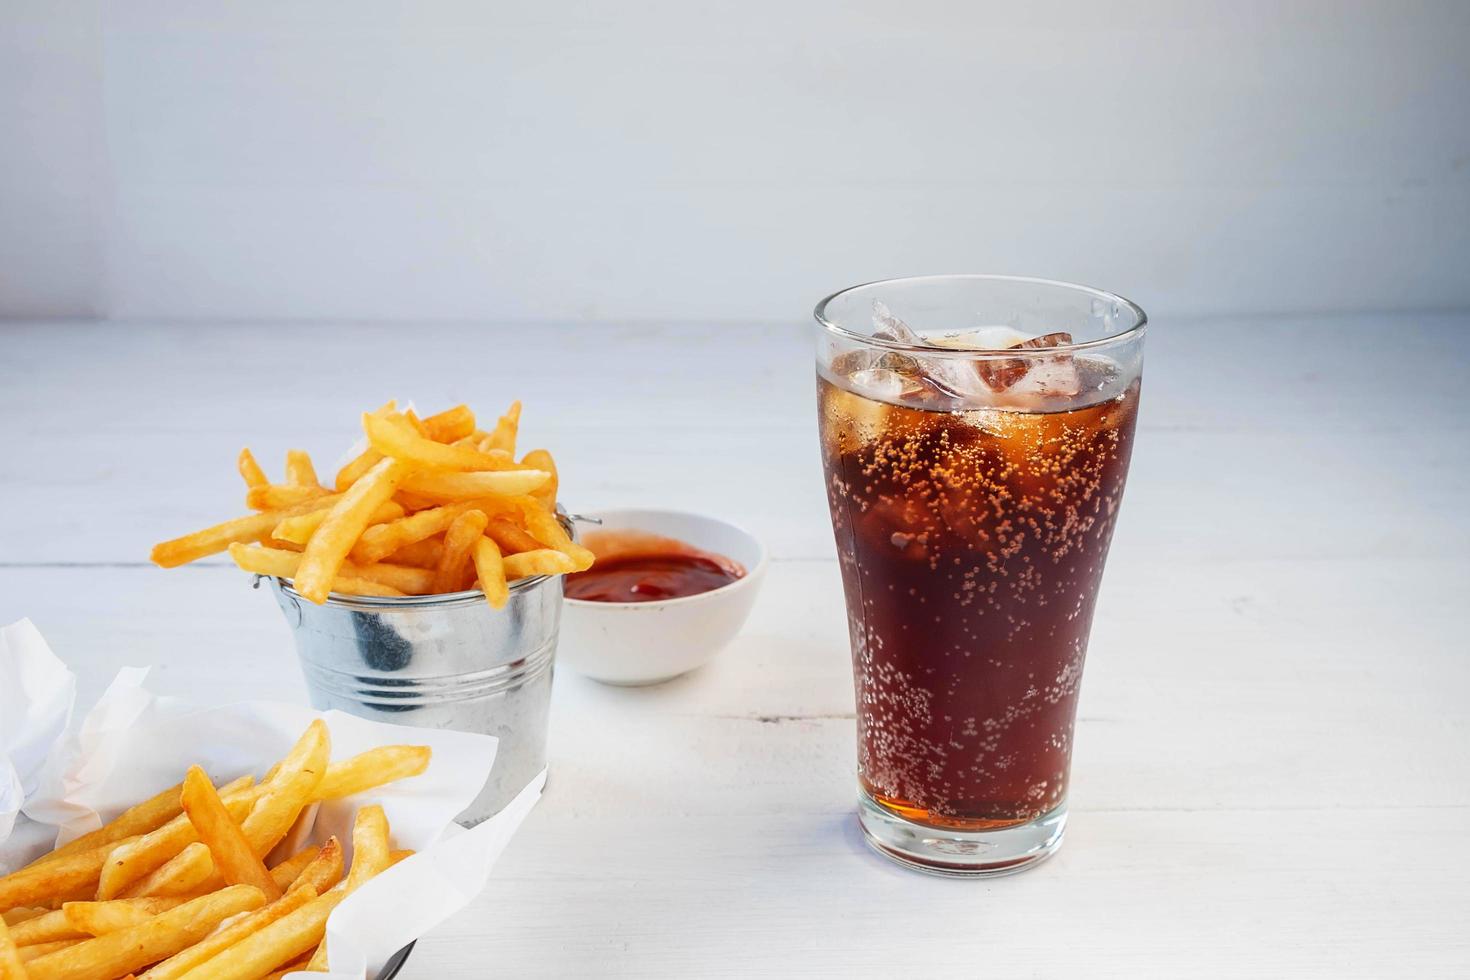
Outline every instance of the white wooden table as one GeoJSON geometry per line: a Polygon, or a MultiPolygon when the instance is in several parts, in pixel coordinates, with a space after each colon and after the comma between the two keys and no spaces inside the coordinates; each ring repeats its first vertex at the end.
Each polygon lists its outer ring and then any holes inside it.
{"type": "Polygon", "coordinates": [[[854,819],[854,719],[842,602],[819,472],[807,327],[469,327],[0,324],[0,621],[30,616],[79,675],[86,707],[122,665],[154,664],[153,686],[206,701],[304,696],[288,633],[269,596],[221,560],[166,573],[145,562],[149,544],[240,510],[234,453],[248,442],[274,470],[286,448],[302,445],[328,465],[354,436],[356,412],[394,396],[431,408],[464,399],[487,414],[514,396],[526,401],[525,439],[554,448],[564,467],[564,499],[574,507],[666,505],[703,510],[750,526],[776,558],[755,614],[741,638],[708,668],[655,689],[612,690],[564,671],[556,678],[549,789],[478,901],[418,944],[404,977],[1110,976],[1470,976],[1470,444],[1470,317],[1404,315],[1162,322],[1153,327],[1133,472],[1100,604],[1081,707],[1068,841],[1056,858],[1023,876],[985,882],[934,879],[900,869],[865,850],[854,819]]]}

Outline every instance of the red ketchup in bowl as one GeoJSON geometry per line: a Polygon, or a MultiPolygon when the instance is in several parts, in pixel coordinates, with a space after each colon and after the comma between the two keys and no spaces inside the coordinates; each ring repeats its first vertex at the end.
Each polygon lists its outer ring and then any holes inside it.
{"type": "Polygon", "coordinates": [[[566,576],[564,585],[566,598],[588,601],[622,603],[650,602],[696,595],[715,590],[744,577],[746,571],[740,564],[724,556],[701,550],[679,540],[632,530],[589,531],[581,542],[597,556],[591,569],[566,576]]]}

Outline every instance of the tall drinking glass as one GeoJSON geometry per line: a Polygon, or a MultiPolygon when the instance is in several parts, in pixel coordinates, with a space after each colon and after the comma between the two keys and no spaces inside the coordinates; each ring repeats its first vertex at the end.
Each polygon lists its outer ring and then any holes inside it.
{"type": "Polygon", "coordinates": [[[1091,288],[1041,280],[991,276],[932,276],[877,282],[846,289],[816,307],[819,422],[828,495],[846,597],[856,687],[860,818],[867,840],[882,853],[922,870],[951,875],[993,875],[1021,870],[1054,852],[1063,837],[1075,713],[1094,605],[1128,469],[1139,398],[1145,314],[1127,299],[1091,288]]]}

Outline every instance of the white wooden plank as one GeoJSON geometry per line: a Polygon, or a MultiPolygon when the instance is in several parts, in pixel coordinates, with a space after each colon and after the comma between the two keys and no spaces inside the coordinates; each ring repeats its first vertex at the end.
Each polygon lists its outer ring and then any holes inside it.
{"type": "Polygon", "coordinates": [[[825,811],[791,810],[778,795],[764,795],[765,812],[727,816],[656,811],[571,817],[551,805],[565,788],[553,785],[543,808],[531,816],[485,894],[418,945],[403,976],[414,980],[448,976],[605,977],[784,977],[979,976],[1055,978],[1462,977],[1470,955],[1470,896],[1451,882],[1470,862],[1467,810],[1449,809],[1077,813],[1063,848],[1050,862],[1023,875],[984,883],[935,879],[904,871],[865,851],[842,791],[834,790],[825,811]]]}

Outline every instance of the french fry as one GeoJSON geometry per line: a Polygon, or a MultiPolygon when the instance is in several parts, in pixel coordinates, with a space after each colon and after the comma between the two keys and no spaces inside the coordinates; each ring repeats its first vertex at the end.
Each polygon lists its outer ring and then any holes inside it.
{"type": "Polygon", "coordinates": [[[248,488],[265,485],[270,482],[250,450],[248,447],[241,450],[237,460],[237,467],[248,488]]]}
{"type": "Polygon", "coordinates": [[[490,520],[484,533],[496,543],[503,555],[541,549],[544,545],[512,521],[502,518],[490,520]]]}
{"type": "MultiPolygon", "coordinates": [[[[390,588],[391,592],[377,591],[363,594],[422,594],[430,591],[435,575],[428,570],[410,567],[377,563],[359,565],[345,561],[340,570],[341,574],[333,583],[333,591],[341,593],[349,591],[343,584],[345,580],[363,581],[390,588]]],[[[237,543],[231,545],[229,551],[231,557],[241,569],[258,574],[294,579],[302,559],[302,554],[279,549],[251,546],[237,543]]]]}
{"type": "Polygon", "coordinates": [[[291,827],[301,809],[312,802],[314,792],[329,770],[331,739],[326,725],[321,719],[314,719],[284,759],[250,812],[241,823],[241,828],[255,855],[266,855],[291,827]]]}
{"type": "Polygon", "coordinates": [[[328,490],[315,486],[265,484],[248,488],[246,495],[246,503],[249,508],[256,510],[276,510],[292,507],[330,495],[328,490]]]}
{"type": "MultiPolygon", "coordinates": [[[[343,885],[344,895],[348,895],[391,865],[388,821],[381,805],[369,805],[359,809],[355,816],[353,830],[353,855],[351,867],[343,885]]],[[[324,971],[327,967],[326,945],[324,938],[311,958],[308,969],[324,971]]]]}
{"type": "Polygon", "coordinates": [[[590,568],[595,560],[595,555],[588,549],[572,541],[557,518],[551,512],[539,507],[527,507],[522,510],[522,517],[529,533],[548,547],[561,552],[569,557],[573,563],[572,571],[582,571],[590,568]]]}
{"type": "MultiPolygon", "coordinates": [[[[382,456],[369,446],[341,468],[335,478],[334,487],[337,492],[344,492],[381,460],[382,456]]],[[[396,411],[396,400],[390,400],[378,409],[376,413],[385,414],[396,411]]]]}
{"type": "Polygon", "coordinates": [[[176,980],[192,969],[267,925],[287,915],[317,898],[317,891],[308,883],[298,889],[293,889],[276,901],[232,920],[199,942],[176,953],[143,974],[138,980],[176,980]]]}
{"type": "Polygon", "coordinates": [[[27,963],[31,961],[78,944],[83,941],[84,937],[48,942],[19,947],[18,951],[21,960],[27,963]]]}
{"type": "Polygon", "coordinates": [[[149,557],[154,563],[166,568],[176,567],[224,551],[233,542],[251,542],[263,539],[284,519],[318,510],[329,509],[341,498],[336,495],[326,495],[281,510],[267,511],[234,519],[154,546],[149,557]]]}
{"type": "Polygon", "coordinates": [[[450,524],[460,515],[471,510],[482,510],[489,516],[517,512],[524,503],[531,500],[527,497],[485,498],[444,505],[421,511],[395,521],[367,528],[351,552],[352,561],[361,564],[379,561],[407,546],[446,531],[450,524]]]}
{"type": "Polygon", "coordinates": [[[481,453],[473,449],[443,444],[417,432],[402,416],[378,416],[364,413],[363,426],[371,446],[385,456],[396,458],[425,469],[464,471],[502,470],[513,468],[515,464],[500,456],[481,453]]]}
{"type": "Polygon", "coordinates": [[[490,433],[489,444],[488,448],[514,454],[520,416],[522,408],[521,403],[517,400],[512,403],[506,414],[500,417],[494,430],[490,433]]]}
{"type": "MultiPolygon", "coordinates": [[[[180,801],[181,784],[176,784],[151,798],[130,808],[101,828],[83,835],[39,858],[27,867],[33,867],[51,860],[104,844],[112,843],[125,837],[136,836],[152,831],[182,812],[180,801]]],[[[247,785],[253,783],[253,778],[246,776],[247,785]]]]}
{"type": "Polygon", "coordinates": [[[473,413],[466,405],[462,404],[423,419],[421,423],[425,434],[434,441],[444,443],[452,443],[474,432],[476,421],[473,413]]]}
{"type": "Polygon", "coordinates": [[[178,980],[252,980],[311,951],[321,939],[327,918],[346,895],[345,888],[340,885],[250,933],[205,961],[178,975],[178,980]]]}
{"type": "Polygon", "coordinates": [[[443,551],[443,540],[438,538],[428,538],[405,546],[387,555],[385,561],[390,563],[428,569],[432,571],[436,569],[443,551]]]}
{"type": "Polygon", "coordinates": [[[252,886],[236,885],[182,904],[153,917],[143,923],[82,942],[32,961],[27,967],[30,980],[94,980],[99,977],[116,977],[172,955],[204,938],[220,922],[228,916],[262,907],[265,897],[252,886]]]}
{"type": "Polygon", "coordinates": [[[319,483],[313,463],[309,454],[303,450],[292,450],[287,451],[285,470],[288,485],[319,488],[319,483]]]}
{"type": "Polygon", "coordinates": [[[424,472],[411,474],[402,480],[404,490],[441,500],[456,501],[481,497],[508,496],[525,494],[543,484],[550,478],[550,474],[540,470],[504,470],[476,472],[424,472]]]}
{"type": "MultiPolygon", "coordinates": [[[[50,910],[44,908],[19,906],[0,913],[0,920],[9,926],[13,926],[45,914],[50,910]]],[[[35,861],[32,866],[41,862],[35,861]]]]}
{"type": "Polygon", "coordinates": [[[334,835],[319,850],[315,859],[303,869],[298,877],[292,882],[287,890],[309,889],[315,894],[322,894],[340,881],[344,865],[344,857],[340,843],[334,835]]]}
{"type": "Polygon", "coordinates": [[[130,885],[119,894],[122,899],[193,895],[223,887],[223,879],[215,874],[208,846],[200,841],[193,841],[162,865],[130,885]]]}
{"type": "MultiPolygon", "coordinates": [[[[106,862],[102,867],[95,898],[103,900],[119,897],[132,885],[174,858],[190,844],[198,842],[197,834],[186,816],[182,813],[155,830],[117,845],[105,856],[106,862]]],[[[231,816],[238,820],[244,818],[266,787],[262,784],[240,789],[225,788],[220,795],[231,816]]]]}
{"type": "Polygon", "coordinates": [[[18,951],[17,947],[3,918],[0,918],[0,980],[28,980],[28,975],[18,951]]]}
{"type": "Polygon", "coordinates": [[[332,580],[328,592],[346,596],[369,596],[401,598],[408,594],[401,590],[369,580],[344,576],[339,576],[332,580]]]}
{"type": "Polygon", "coordinates": [[[524,552],[507,557],[503,562],[503,571],[505,578],[512,581],[531,576],[567,574],[576,570],[576,565],[570,557],[559,551],[551,549],[541,549],[534,551],[524,552]]]}
{"type": "Polygon", "coordinates": [[[458,516],[447,529],[440,562],[427,592],[441,594],[460,591],[465,572],[471,564],[471,551],[484,532],[489,519],[483,511],[471,510],[458,516]]]}
{"type": "Polygon", "coordinates": [[[412,849],[398,849],[390,852],[389,857],[389,867],[393,866],[406,859],[413,856],[417,852],[412,849]]]}
{"type": "Polygon", "coordinates": [[[181,794],[183,807],[202,842],[207,846],[215,868],[226,883],[252,885],[260,889],[269,902],[281,897],[282,890],[277,886],[263,863],[251,847],[240,825],[234,821],[220,799],[212,783],[201,767],[193,766],[187,773],[181,794]]]}
{"type": "Polygon", "coordinates": [[[271,868],[271,875],[276,885],[284,891],[294,884],[304,870],[320,855],[322,848],[311,846],[299,851],[271,868]]]}
{"type": "Polygon", "coordinates": [[[427,769],[431,759],[431,747],[412,745],[390,745],[373,748],[341,762],[333,763],[313,793],[313,798],[317,800],[337,799],[358,794],[385,784],[421,774],[427,769]]]}
{"type": "Polygon", "coordinates": [[[94,886],[114,847],[123,847],[140,838],[129,838],[117,844],[107,844],[81,851],[13,873],[0,879],[0,908],[47,903],[52,896],[79,893],[94,886]]]}
{"type": "MultiPolygon", "coordinates": [[[[284,520],[273,529],[272,538],[301,545],[307,544],[311,536],[326,518],[329,510],[323,509],[284,520]]],[[[405,512],[401,505],[391,500],[379,506],[373,513],[369,520],[370,525],[383,523],[395,520],[404,516],[405,512]]]]}
{"type": "Polygon", "coordinates": [[[152,917],[184,903],[185,898],[145,898],[102,902],[69,902],[64,904],[61,913],[76,932],[87,937],[103,935],[141,924],[152,917]]]}
{"type": "Polygon", "coordinates": [[[536,449],[524,454],[520,466],[546,471],[551,474],[547,482],[530,493],[537,499],[548,512],[555,512],[558,489],[559,477],[555,462],[550,452],[544,449],[536,449]]]}
{"type": "Polygon", "coordinates": [[[482,536],[475,542],[472,555],[478,581],[488,603],[495,609],[503,608],[508,599],[507,571],[498,546],[490,538],[482,536]]]}
{"type": "MultiPolygon", "coordinates": [[[[227,800],[223,801],[232,819],[240,820],[240,828],[254,854],[266,855],[290,828],[301,808],[310,802],[311,794],[325,773],[330,752],[330,740],[325,724],[316,718],[260,789],[247,815],[241,820],[237,809],[227,800]]],[[[127,895],[149,895],[178,894],[198,889],[211,879],[216,870],[208,847],[190,844],[167,862],[140,885],[128,890],[127,895]]]]}
{"type": "Polygon", "coordinates": [[[371,515],[378,506],[390,499],[399,485],[409,473],[408,467],[399,460],[384,459],[373,467],[344,494],[312,537],[304,552],[294,582],[294,589],[308,600],[319,604],[325,602],[340,567],[366,528],[371,515]]]}

